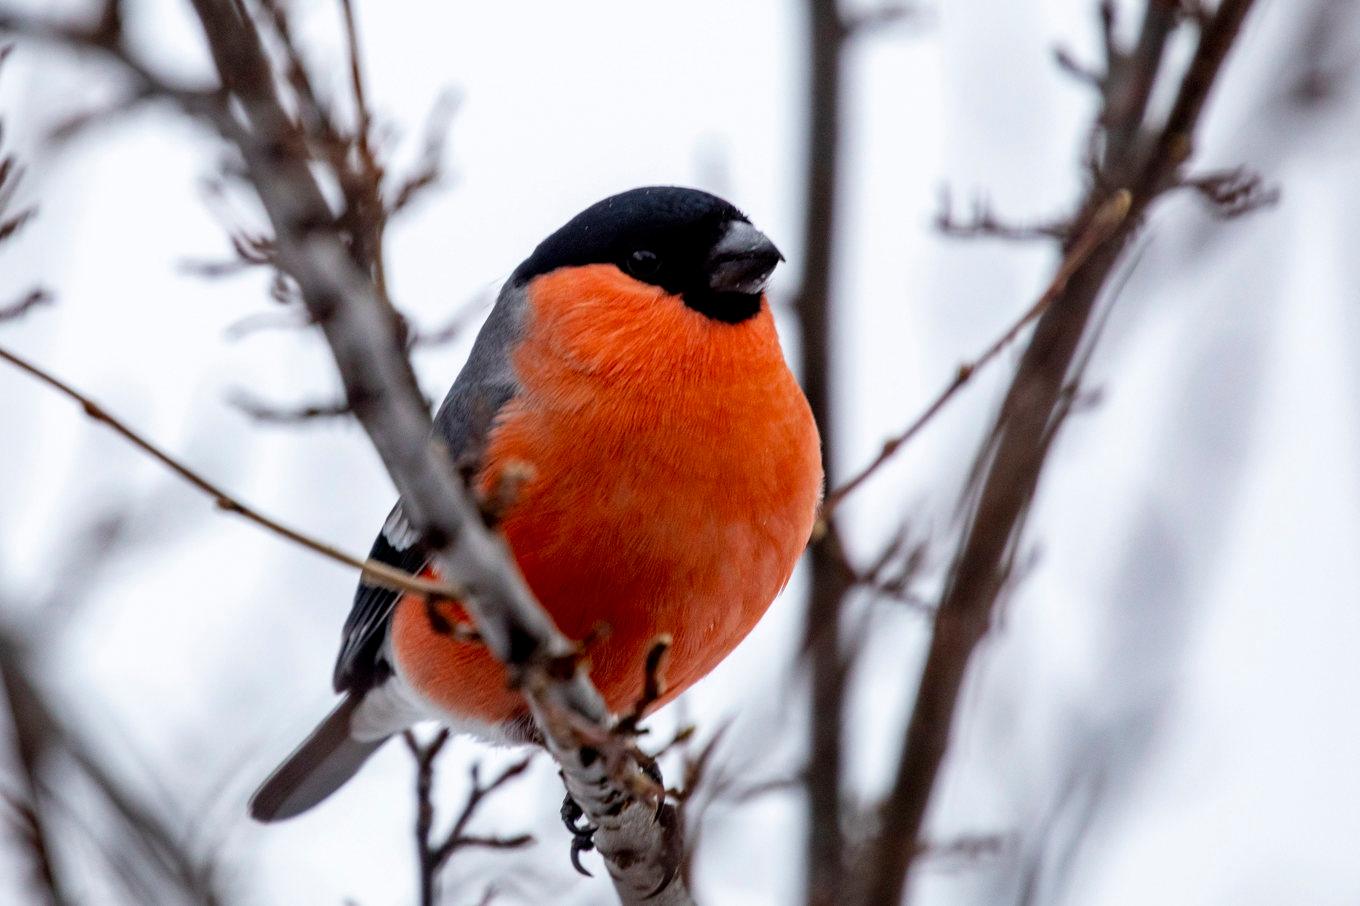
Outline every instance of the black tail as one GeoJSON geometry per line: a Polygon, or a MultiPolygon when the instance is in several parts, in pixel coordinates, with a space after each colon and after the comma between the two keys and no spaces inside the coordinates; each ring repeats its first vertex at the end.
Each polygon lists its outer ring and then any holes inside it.
{"type": "Polygon", "coordinates": [[[310,735],[265,781],[250,799],[250,814],[256,821],[273,822],[294,817],[318,804],[343,785],[386,740],[360,741],[350,737],[350,720],[362,697],[351,693],[326,717],[310,735]]]}

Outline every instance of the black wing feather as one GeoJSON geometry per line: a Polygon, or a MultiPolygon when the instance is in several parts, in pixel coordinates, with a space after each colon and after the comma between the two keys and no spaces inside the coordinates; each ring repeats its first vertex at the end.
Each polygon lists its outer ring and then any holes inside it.
{"type": "MultiPolygon", "coordinates": [[[[456,464],[478,470],[489,431],[503,406],[515,396],[518,386],[510,361],[510,351],[519,338],[525,304],[525,288],[512,280],[507,284],[477,338],[467,362],[435,417],[435,429],[456,464]]],[[[335,690],[362,692],[383,681],[392,670],[382,654],[390,618],[400,593],[361,582],[356,591],[352,609],[346,622],[333,678],[335,690]]],[[[405,517],[399,500],[371,549],[370,558],[414,574],[426,568],[431,555],[405,517]]]]}
{"type": "MultiPolygon", "coordinates": [[[[386,678],[387,668],[381,651],[389,618],[401,593],[384,587],[370,585],[361,581],[357,587],[351,611],[344,626],[341,649],[338,656],[333,677],[335,691],[363,691],[386,678]]],[[[429,553],[416,537],[398,538],[407,542],[404,547],[393,543],[386,528],[377,536],[368,557],[412,574],[419,574],[429,562],[429,553]]],[[[397,520],[405,522],[398,503],[388,521],[389,526],[397,520]]]]}

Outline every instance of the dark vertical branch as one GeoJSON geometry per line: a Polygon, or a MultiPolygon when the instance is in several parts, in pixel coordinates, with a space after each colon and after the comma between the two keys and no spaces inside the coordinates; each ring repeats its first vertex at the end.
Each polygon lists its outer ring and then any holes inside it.
{"type": "Polygon", "coordinates": [[[1103,165],[1109,171],[1121,165],[1134,148],[1161,64],[1167,42],[1176,24],[1178,0],[1148,0],[1136,44],[1130,52],[1124,54],[1113,44],[1107,44],[1107,72],[1105,80],[1105,107],[1100,120],[1108,129],[1103,165]]]}
{"type": "MultiPolygon", "coordinates": [[[[14,828],[22,837],[33,871],[35,893],[52,906],[60,906],[67,902],[53,858],[54,843],[41,796],[38,764],[45,742],[27,732],[30,722],[23,691],[10,674],[11,660],[0,651],[0,692],[11,718],[12,769],[18,788],[2,796],[14,828]]],[[[23,171],[22,165],[3,145],[5,121],[0,117],[0,246],[9,241],[29,223],[37,211],[32,206],[13,210],[13,202],[23,171]]],[[[33,289],[16,302],[0,305],[0,322],[20,317],[33,307],[47,300],[45,291],[33,289]]],[[[0,46],[0,70],[4,69],[13,45],[0,46]]]]}
{"type": "MultiPolygon", "coordinates": [[[[1133,122],[1111,122],[1109,99],[1119,96],[1120,87],[1108,84],[1105,117],[1105,166],[1082,205],[1075,235],[1082,234],[1108,203],[1115,188],[1131,192],[1131,208],[1118,231],[1075,272],[1066,289],[1039,321],[979,459],[975,499],[937,611],[935,627],[893,785],[882,806],[866,903],[895,904],[901,901],[927,809],[951,735],[960,691],[972,653],[988,628],[998,598],[1008,578],[1023,525],[1053,439],[1066,412],[1071,367],[1099,297],[1145,213],[1159,195],[1174,186],[1191,151],[1193,134],[1210,91],[1253,0],[1223,0],[1210,21],[1202,25],[1198,46],[1182,78],[1172,110],[1160,130],[1153,131],[1145,124],[1146,94],[1125,113],[1133,122]]],[[[1147,51],[1146,64],[1160,68],[1165,37],[1145,36],[1136,45],[1147,51]]],[[[1159,72],[1134,72],[1126,66],[1119,76],[1151,85],[1159,72]]],[[[1143,25],[1159,29],[1161,20],[1149,14],[1143,25]]],[[[1167,8],[1163,0],[1149,0],[1149,7],[1167,8]]]]}
{"type": "Polygon", "coordinates": [[[429,743],[420,744],[411,730],[407,730],[403,737],[416,763],[416,790],[417,810],[415,830],[419,885],[419,901],[422,906],[434,906],[438,867],[435,862],[434,853],[435,848],[431,841],[434,817],[433,788],[434,780],[434,760],[449,738],[449,730],[441,729],[429,743]]]}
{"type": "Polygon", "coordinates": [[[12,664],[10,658],[0,658],[0,684],[11,719],[12,746],[15,771],[23,793],[7,796],[5,806],[13,813],[15,826],[22,834],[31,860],[36,883],[34,893],[41,891],[41,901],[57,906],[70,902],[64,893],[53,857],[54,845],[41,797],[38,763],[44,743],[29,731],[33,723],[28,714],[29,704],[21,697],[26,685],[15,681],[10,675],[12,664]]]}
{"type": "Polygon", "coordinates": [[[444,866],[457,851],[472,848],[507,850],[520,848],[534,842],[528,834],[503,837],[473,835],[468,833],[468,826],[487,797],[526,771],[533,757],[533,753],[506,767],[489,783],[482,783],[479,764],[474,764],[470,770],[470,787],[464,806],[447,835],[437,840],[433,831],[435,814],[434,795],[435,760],[450,738],[450,731],[444,727],[427,743],[420,743],[409,729],[402,736],[416,763],[416,788],[417,810],[415,832],[421,906],[435,906],[438,900],[438,878],[444,866]]]}
{"type": "MultiPolygon", "coordinates": [[[[71,850],[73,837],[88,839],[126,891],[131,902],[220,904],[223,900],[216,886],[212,859],[199,857],[183,840],[181,815],[168,815],[123,778],[60,716],[61,709],[33,679],[26,654],[30,647],[21,640],[0,633],[0,677],[13,719],[15,738],[34,798],[34,817],[42,822],[59,813],[61,834],[51,833],[50,825],[42,838],[44,869],[54,881],[61,881],[59,855],[71,850]],[[69,796],[71,788],[88,790],[96,795],[83,799],[78,810],[69,796]],[[62,774],[63,784],[53,784],[55,764],[74,771],[78,780],[73,787],[71,774],[62,774]],[[97,828],[89,815],[102,814],[108,821],[97,828]]],[[[61,904],[63,891],[52,885],[50,898],[61,904]]]]}
{"type": "MultiPolygon", "coordinates": [[[[833,305],[831,287],[837,200],[842,55],[845,34],[835,0],[812,0],[808,3],[809,105],[806,140],[803,268],[796,310],[800,321],[800,368],[802,382],[822,437],[824,467],[828,476],[835,474],[834,427],[831,379],[833,305]]],[[[807,902],[812,906],[835,903],[843,886],[844,844],[840,823],[841,721],[845,675],[838,619],[848,586],[834,525],[828,524],[824,536],[811,548],[809,593],[804,642],[810,670],[810,748],[806,779],[809,808],[806,855],[807,902]]]]}

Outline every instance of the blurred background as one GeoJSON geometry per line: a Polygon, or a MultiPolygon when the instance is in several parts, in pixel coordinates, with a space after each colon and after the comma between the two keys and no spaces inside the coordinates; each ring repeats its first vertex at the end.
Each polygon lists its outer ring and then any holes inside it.
{"type": "MultiPolygon", "coordinates": [[[[938,846],[912,873],[913,904],[1355,904],[1360,899],[1360,365],[1360,270],[1350,249],[1360,238],[1360,5],[1352,0],[1259,2],[1213,96],[1198,146],[1196,169],[1249,166],[1281,193],[1277,204],[1226,222],[1191,192],[1163,199],[1118,273],[1079,407],[1051,452],[1011,590],[974,662],[926,829],[938,846]]],[[[427,3],[357,0],[371,98],[396,166],[415,166],[431,109],[454,97],[442,184],[393,225],[387,240],[392,297],[418,329],[452,334],[412,352],[425,392],[438,398],[456,373],[496,289],[537,241],[593,200],[653,182],[700,186],[733,200],[787,254],[772,293],[791,362],[809,341],[831,349],[833,484],[861,467],[1044,290],[1057,256],[1051,243],[945,237],[934,225],[945,186],[960,212],[983,196],[999,216],[1030,225],[1064,216],[1085,188],[1081,157],[1099,97],[1054,63],[1054,47],[1098,61],[1101,41],[1094,0],[931,2],[859,33],[845,45],[830,335],[801,337],[793,308],[803,255],[809,60],[805,3],[427,3]]],[[[413,761],[390,744],[341,795],[284,826],[251,825],[243,804],[256,783],[332,703],[329,673],[356,576],[227,516],[47,390],[0,368],[0,607],[7,636],[26,640],[32,680],[53,714],[165,838],[167,875],[201,872],[218,903],[412,903],[413,761]]],[[[0,79],[7,143],[29,166],[20,196],[41,214],[0,256],[0,299],[43,284],[57,302],[0,326],[0,341],[69,380],[188,463],[264,511],[352,551],[364,552],[395,494],[364,434],[350,419],[264,424],[241,409],[241,397],[289,408],[340,395],[325,345],[270,299],[264,273],[207,280],[185,264],[231,258],[225,226],[255,223],[250,205],[208,187],[223,154],[216,138],[167,107],[144,106],[53,142],[52,128],[119,95],[116,67],[49,47],[20,45],[0,79]]],[[[806,803],[795,779],[807,754],[807,682],[801,651],[807,581],[801,572],[749,640],[702,684],[651,720],[657,740],[692,722],[700,745],[726,726],[714,755],[721,783],[693,814],[695,892],[703,904],[783,904],[801,901],[806,803]]],[[[926,547],[914,590],[936,595],[958,529],[960,491],[1019,354],[1010,349],[843,507],[839,517],[848,550],[866,562],[904,525],[926,547]]],[[[847,619],[866,630],[850,676],[844,790],[850,814],[888,785],[931,624],[920,604],[864,593],[847,600],[847,619]]],[[[610,903],[608,884],[572,873],[556,813],[562,790],[550,760],[480,812],[479,828],[537,836],[529,849],[456,856],[444,878],[445,902],[566,903],[610,903]]],[[[55,864],[71,903],[176,902],[193,897],[135,880],[117,858],[118,807],[75,760],[43,776],[57,792],[55,864]]],[[[140,0],[127,6],[129,41],[165,73],[193,82],[211,78],[200,33],[184,3],[140,0]]],[[[313,70],[338,93],[347,77],[335,4],[300,0],[289,7],[313,70]]],[[[504,763],[516,755],[458,739],[439,762],[439,805],[446,815],[461,803],[471,762],[504,763]]],[[[1,902],[38,902],[23,820],[12,820],[0,858],[1,902]]],[[[24,757],[4,751],[6,801],[22,801],[24,757]]],[[[88,6],[35,0],[2,8],[78,17],[88,6]]],[[[1136,25],[1141,3],[1119,3],[1121,28],[1136,25]]]]}

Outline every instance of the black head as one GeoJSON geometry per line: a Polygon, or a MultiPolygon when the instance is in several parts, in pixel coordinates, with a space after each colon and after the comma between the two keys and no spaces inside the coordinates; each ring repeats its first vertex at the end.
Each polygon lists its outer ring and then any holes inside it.
{"type": "Polygon", "coordinates": [[[681,297],[687,306],[726,324],[743,322],[759,312],[762,293],[775,266],[784,256],[738,209],[716,196],[697,190],[675,187],[644,187],[612,196],[590,206],[542,242],[530,257],[517,268],[511,280],[521,283],[563,267],[611,263],[632,277],[681,297]]]}

